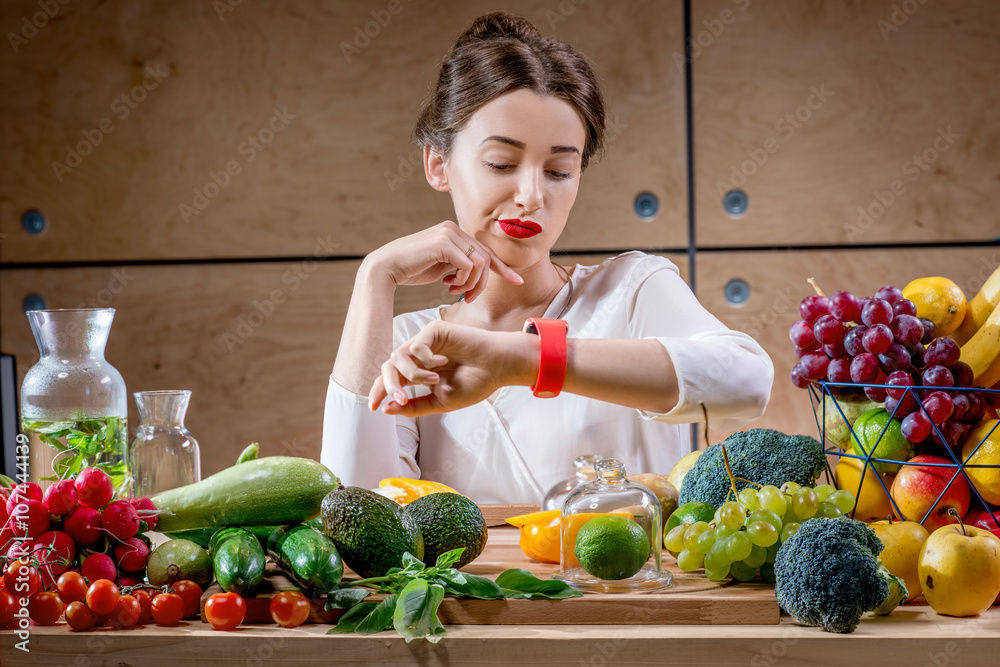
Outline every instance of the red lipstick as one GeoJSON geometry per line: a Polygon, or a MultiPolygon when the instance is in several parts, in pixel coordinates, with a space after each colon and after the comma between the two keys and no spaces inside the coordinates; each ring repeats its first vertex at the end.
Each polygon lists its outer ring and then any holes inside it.
{"type": "Polygon", "coordinates": [[[534,222],[529,220],[511,219],[501,219],[498,223],[503,232],[512,237],[520,239],[533,237],[542,231],[541,226],[534,222]]]}

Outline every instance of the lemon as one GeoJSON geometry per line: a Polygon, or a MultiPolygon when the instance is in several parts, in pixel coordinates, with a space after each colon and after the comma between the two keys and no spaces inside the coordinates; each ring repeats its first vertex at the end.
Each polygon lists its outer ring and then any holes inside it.
{"type": "Polygon", "coordinates": [[[638,524],[623,517],[607,515],[595,517],[580,527],[576,540],[574,552],[584,570],[598,579],[617,580],[626,579],[637,573],[649,558],[651,552],[649,539],[645,532],[638,524]]]}
{"type": "Polygon", "coordinates": [[[905,286],[902,291],[903,296],[915,304],[917,311],[917,317],[929,319],[936,325],[935,337],[947,336],[959,328],[965,317],[967,305],[966,298],[960,287],[951,280],[941,277],[927,277],[914,280],[905,286]]]}
{"type": "MultiPolygon", "coordinates": [[[[886,409],[875,408],[862,414],[854,423],[852,439],[853,449],[860,455],[867,455],[874,450],[871,458],[890,459],[905,462],[914,456],[914,446],[901,434],[901,420],[891,418],[886,409]]],[[[879,473],[896,473],[901,468],[901,464],[881,462],[870,463],[879,473]]]]}
{"type": "Polygon", "coordinates": [[[1000,429],[999,420],[983,420],[968,433],[963,445],[962,454],[966,466],[964,470],[985,501],[994,505],[1000,504],[1000,429]],[[973,468],[968,465],[990,465],[999,467],[985,468],[973,468]]]}
{"type": "MultiPolygon", "coordinates": [[[[845,456],[841,458],[834,470],[834,476],[838,487],[846,490],[856,497],[856,504],[854,510],[854,519],[865,521],[885,518],[894,512],[886,489],[891,489],[894,476],[890,475],[881,476],[885,484],[885,489],[878,479],[880,475],[869,464],[862,480],[862,468],[863,464],[861,460],[845,456]]],[[[853,449],[849,449],[844,452],[851,455],[855,453],[853,449]]]]}

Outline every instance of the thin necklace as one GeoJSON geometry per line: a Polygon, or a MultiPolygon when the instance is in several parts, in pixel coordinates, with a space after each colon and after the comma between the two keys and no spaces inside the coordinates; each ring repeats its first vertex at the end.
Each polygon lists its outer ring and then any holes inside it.
{"type": "MultiPolygon", "coordinates": [[[[571,276],[565,267],[552,262],[553,266],[562,271],[566,278],[566,281],[569,287],[569,292],[566,303],[560,313],[555,319],[562,319],[568,310],[573,300],[574,292],[573,282],[571,276]]],[[[460,296],[459,301],[465,301],[465,295],[464,293],[460,296]]]]}

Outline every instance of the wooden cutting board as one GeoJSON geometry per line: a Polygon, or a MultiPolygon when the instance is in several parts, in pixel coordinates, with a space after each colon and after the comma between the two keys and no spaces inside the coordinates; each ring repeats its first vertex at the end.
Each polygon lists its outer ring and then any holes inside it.
{"type": "MultiPolygon", "coordinates": [[[[760,583],[711,582],[701,574],[680,572],[670,554],[664,553],[663,564],[675,576],[671,587],[660,592],[616,594],[587,593],[582,597],[560,600],[484,600],[445,598],[439,609],[439,618],[443,624],[472,625],[496,624],[510,625],[777,625],[780,614],[772,586],[760,583]]],[[[489,538],[485,551],[462,571],[494,578],[507,569],[524,568],[541,578],[550,578],[559,565],[533,561],[523,554],[518,545],[519,531],[511,526],[489,527],[489,538]]],[[[270,599],[281,589],[299,589],[270,562],[265,578],[254,597],[245,597],[247,608],[245,623],[273,623],[269,611],[270,599]]],[[[324,611],[324,599],[313,599],[310,623],[336,623],[344,610],[324,611]]],[[[222,591],[216,583],[203,594],[202,607],[209,596],[222,591]]],[[[378,600],[382,597],[372,595],[369,599],[378,600]]],[[[356,576],[348,570],[344,576],[356,576]]]]}

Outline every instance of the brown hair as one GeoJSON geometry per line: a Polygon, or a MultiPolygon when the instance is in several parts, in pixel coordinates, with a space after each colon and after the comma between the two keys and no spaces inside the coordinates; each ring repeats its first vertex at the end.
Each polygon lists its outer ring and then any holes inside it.
{"type": "Polygon", "coordinates": [[[511,90],[525,88],[540,95],[550,95],[566,100],[579,112],[586,127],[587,136],[582,155],[582,169],[586,168],[591,158],[602,153],[605,139],[605,104],[596,74],[587,59],[569,45],[545,37],[526,19],[509,13],[495,12],[480,17],[460,36],[442,62],[436,87],[423,108],[413,133],[414,140],[421,147],[430,144],[448,157],[456,134],[479,108],[511,90]]]}

